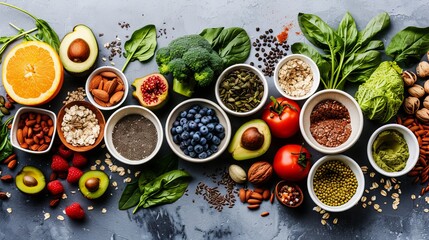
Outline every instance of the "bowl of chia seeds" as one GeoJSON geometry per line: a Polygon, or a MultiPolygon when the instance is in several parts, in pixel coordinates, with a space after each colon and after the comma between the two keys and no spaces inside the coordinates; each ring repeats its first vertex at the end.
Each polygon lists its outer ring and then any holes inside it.
{"type": "Polygon", "coordinates": [[[128,105],[115,111],[109,118],[104,129],[104,136],[106,147],[113,157],[122,162],[131,165],[138,165],[149,161],[157,154],[161,147],[163,140],[163,129],[161,123],[156,115],[148,109],[141,106],[133,105],[128,105]]]}
{"type": "Polygon", "coordinates": [[[348,210],[357,204],[363,195],[365,185],[365,181],[363,173],[359,165],[354,160],[347,156],[343,155],[327,155],[316,161],[311,168],[307,180],[307,186],[309,195],[315,204],[325,210],[331,212],[340,212],[348,210]]]}
{"type": "Polygon", "coordinates": [[[215,93],[216,99],[221,108],[229,114],[236,116],[243,117],[250,116],[263,108],[268,97],[268,84],[266,79],[262,73],[256,68],[247,64],[235,64],[224,70],[218,78],[215,87],[215,93]]]}

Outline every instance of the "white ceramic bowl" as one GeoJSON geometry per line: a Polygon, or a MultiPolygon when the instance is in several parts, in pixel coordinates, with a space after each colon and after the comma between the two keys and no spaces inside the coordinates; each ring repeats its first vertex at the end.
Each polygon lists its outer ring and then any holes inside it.
{"type": "Polygon", "coordinates": [[[414,167],[418,160],[420,151],[419,150],[419,146],[418,141],[413,132],[406,127],[399,124],[388,124],[383,126],[382,126],[375,131],[371,136],[368,142],[367,149],[367,155],[370,163],[375,170],[379,173],[389,177],[396,177],[401,176],[406,174],[414,167]],[[380,133],[387,130],[396,130],[402,134],[408,146],[409,153],[409,157],[406,164],[405,168],[403,170],[395,172],[388,172],[380,168],[373,158],[372,152],[372,147],[375,140],[380,133]]]}
{"type": "Polygon", "coordinates": [[[218,78],[215,87],[215,93],[216,99],[221,108],[229,114],[240,117],[244,117],[249,116],[255,113],[264,107],[266,101],[268,97],[269,90],[267,81],[261,71],[254,67],[248,64],[236,64],[231,66],[224,70],[218,78]],[[225,103],[221,99],[219,91],[220,85],[225,77],[233,71],[239,69],[244,69],[253,72],[262,81],[264,92],[259,104],[253,109],[249,111],[245,112],[239,112],[231,109],[227,107],[225,103]]]}
{"type": "Polygon", "coordinates": [[[231,137],[231,125],[229,119],[227,115],[218,105],[211,101],[206,99],[198,98],[193,98],[185,101],[176,106],[170,113],[166,121],[165,127],[166,139],[169,145],[173,152],[181,158],[187,161],[199,163],[203,162],[207,162],[215,159],[221,155],[227,148],[231,137]],[[206,158],[200,159],[198,157],[194,158],[186,155],[184,153],[180,148],[178,144],[173,141],[173,136],[171,130],[173,124],[181,112],[188,109],[194,105],[199,105],[203,107],[208,107],[214,109],[216,115],[219,120],[219,123],[223,125],[225,133],[224,139],[222,139],[217,151],[210,156],[206,158]]]}
{"type": "Polygon", "coordinates": [[[310,58],[304,55],[300,54],[291,54],[281,59],[277,64],[274,71],[274,80],[275,86],[279,92],[281,94],[285,97],[294,100],[302,100],[306,99],[312,95],[316,92],[319,86],[320,82],[320,73],[318,68],[315,62],[310,58]],[[279,80],[279,71],[284,64],[293,59],[298,59],[303,61],[309,65],[313,74],[313,82],[310,89],[308,91],[305,95],[299,96],[294,96],[289,94],[284,91],[280,85],[279,80]]]}
{"type": "Polygon", "coordinates": [[[314,163],[310,170],[307,180],[307,184],[308,192],[310,196],[314,203],[327,211],[332,212],[340,212],[345,211],[349,209],[358,203],[363,194],[365,185],[365,179],[362,171],[360,167],[354,160],[347,156],[343,155],[328,155],[321,158],[314,163]],[[327,162],[333,160],[338,160],[342,162],[348,166],[353,172],[356,177],[358,184],[356,191],[352,198],[346,203],[340,206],[330,206],[325,204],[318,199],[314,191],[313,182],[314,176],[317,169],[323,164],[327,162]]]}
{"type": "Polygon", "coordinates": [[[10,138],[12,146],[22,151],[34,154],[43,154],[49,152],[52,147],[53,143],[55,139],[56,132],[57,118],[55,113],[51,111],[39,108],[33,107],[25,107],[25,106],[18,109],[15,115],[10,133],[10,138]],[[38,113],[47,115],[52,119],[53,123],[54,131],[51,138],[48,148],[42,151],[34,151],[30,149],[22,148],[19,143],[17,139],[16,133],[17,133],[19,122],[20,117],[21,118],[22,114],[29,113],[31,113],[30,112],[38,114],[38,113]]]}
{"type": "Polygon", "coordinates": [[[127,97],[129,89],[129,86],[128,81],[126,77],[123,72],[116,68],[111,66],[103,66],[94,70],[88,77],[85,86],[85,90],[88,100],[95,106],[101,110],[112,110],[117,108],[121,105],[123,104],[127,97]],[[106,72],[104,71],[109,71],[113,72],[118,76],[120,77],[124,84],[124,94],[122,98],[119,102],[114,105],[108,107],[106,106],[102,106],[95,101],[93,96],[89,88],[90,82],[94,77],[102,72],[106,72]]]}
{"type": "Polygon", "coordinates": [[[106,146],[109,152],[118,160],[126,164],[133,165],[137,165],[142,164],[151,160],[159,151],[161,147],[163,140],[164,135],[162,126],[160,121],[156,115],[151,111],[144,107],[135,105],[129,105],[121,108],[115,111],[109,118],[104,129],[104,137],[106,146]],[[154,125],[157,131],[157,140],[155,148],[151,154],[144,158],[137,160],[131,160],[126,158],[119,153],[114,146],[112,137],[114,126],[124,117],[132,114],[136,114],[141,115],[150,120],[154,125]]]}
{"type": "Polygon", "coordinates": [[[300,130],[303,137],[308,144],[313,148],[318,151],[322,153],[329,154],[337,154],[345,151],[354,145],[358,140],[360,136],[363,129],[363,125],[364,121],[362,112],[358,104],[354,98],[344,91],[332,89],[327,89],[318,92],[310,97],[305,103],[302,108],[300,114],[299,120],[300,130]],[[310,116],[312,112],[314,107],[320,102],[329,99],[336,100],[344,105],[348,109],[350,117],[352,130],[351,134],[347,140],[342,144],[336,147],[327,147],[318,143],[311,134],[310,129],[310,116]]]}

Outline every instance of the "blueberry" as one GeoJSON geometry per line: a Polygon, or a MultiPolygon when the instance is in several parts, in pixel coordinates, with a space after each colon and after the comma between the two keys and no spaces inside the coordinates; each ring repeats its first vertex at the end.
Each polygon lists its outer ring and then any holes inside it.
{"type": "Polygon", "coordinates": [[[210,121],[207,116],[203,116],[201,119],[201,123],[206,124],[208,124],[210,121]]]}
{"type": "Polygon", "coordinates": [[[202,108],[201,107],[200,105],[194,105],[190,108],[195,110],[198,111],[202,108]]]}
{"type": "Polygon", "coordinates": [[[173,142],[177,144],[179,144],[181,140],[179,135],[174,135],[173,138],[173,142]]]}
{"type": "Polygon", "coordinates": [[[200,119],[202,116],[202,115],[198,113],[194,115],[195,120],[196,119],[200,119]]]}
{"type": "Polygon", "coordinates": [[[177,134],[176,133],[176,129],[177,128],[173,127],[170,129],[170,133],[173,135],[177,134]]]}
{"type": "Polygon", "coordinates": [[[200,109],[199,114],[204,115],[206,115],[208,108],[206,107],[202,107],[204,108],[200,109]]]}
{"type": "Polygon", "coordinates": [[[206,143],[203,147],[203,148],[205,151],[209,149],[209,145],[207,144],[206,143]]]}
{"type": "Polygon", "coordinates": [[[189,128],[188,123],[186,123],[182,125],[183,130],[185,131],[189,131],[189,128]]]}
{"type": "Polygon", "coordinates": [[[180,123],[183,127],[184,124],[188,122],[189,121],[185,118],[182,118],[180,119],[180,123]]]}
{"type": "Polygon", "coordinates": [[[183,141],[181,142],[180,142],[179,146],[181,150],[185,150],[187,147],[185,142],[183,141]]]}
{"type": "Polygon", "coordinates": [[[187,145],[187,150],[190,152],[194,151],[194,146],[190,145],[188,147],[187,145]]]}
{"type": "Polygon", "coordinates": [[[215,153],[216,152],[218,151],[218,146],[214,145],[211,145],[210,148],[211,151],[215,153]]]}
{"type": "Polygon", "coordinates": [[[196,141],[200,141],[200,135],[195,133],[195,134],[192,135],[192,139],[196,141]]]}
{"type": "Polygon", "coordinates": [[[189,128],[192,130],[198,129],[197,128],[197,123],[196,122],[192,120],[193,121],[189,121],[188,124],[189,128]]]}
{"type": "Polygon", "coordinates": [[[199,122],[200,124],[201,120],[199,117],[198,119],[194,119],[194,122],[198,124],[199,122]]]}
{"type": "Polygon", "coordinates": [[[223,133],[218,133],[217,135],[221,140],[225,138],[225,132],[221,132],[223,133]]]}
{"type": "Polygon", "coordinates": [[[219,123],[219,120],[217,116],[212,116],[212,122],[215,123],[219,123]]]}
{"type": "Polygon", "coordinates": [[[177,134],[181,134],[183,131],[183,130],[182,126],[177,126],[175,129],[175,130],[177,134]]]}
{"type": "Polygon", "coordinates": [[[203,136],[207,135],[208,133],[208,128],[205,126],[201,126],[199,130],[203,136]]]}
{"type": "Polygon", "coordinates": [[[205,117],[207,118],[209,122],[212,122],[213,116],[209,116],[211,115],[205,117]]]}
{"type": "Polygon", "coordinates": [[[213,123],[210,123],[206,125],[210,133],[211,132],[214,130],[215,126],[213,123]]]}
{"type": "Polygon", "coordinates": [[[207,115],[213,116],[214,114],[215,116],[215,111],[211,108],[207,110],[207,115]]]}
{"type": "Polygon", "coordinates": [[[203,146],[202,146],[198,144],[199,145],[195,145],[194,147],[194,151],[198,154],[202,152],[203,150],[203,146]]]}
{"type": "Polygon", "coordinates": [[[225,129],[224,128],[222,124],[216,124],[215,129],[217,132],[222,133],[223,133],[225,129]]]}
{"type": "Polygon", "coordinates": [[[191,139],[186,139],[188,140],[184,140],[184,141],[186,145],[187,146],[191,145],[191,139]]]}
{"type": "Polygon", "coordinates": [[[188,111],[188,114],[196,114],[197,113],[196,109],[192,108],[188,111]]]}
{"type": "Polygon", "coordinates": [[[213,136],[212,140],[211,140],[214,145],[219,145],[221,141],[219,137],[215,136],[213,136]]]}
{"type": "Polygon", "coordinates": [[[185,155],[189,155],[189,151],[186,149],[184,149],[183,152],[185,155]]]}
{"type": "Polygon", "coordinates": [[[207,150],[206,153],[207,153],[207,157],[211,156],[213,153],[211,150],[207,150]]]}
{"type": "Polygon", "coordinates": [[[188,113],[186,116],[187,119],[190,120],[194,119],[194,114],[188,113]]]}
{"type": "Polygon", "coordinates": [[[191,139],[191,145],[194,146],[200,142],[195,140],[196,139],[191,139]]]}
{"type": "Polygon", "coordinates": [[[190,157],[194,158],[198,155],[193,151],[190,151],[189,154],[190,157]]]}
{"type": "Polygon", "coordinates": [[[213,138],[213,134],[211,133],[209,133],[204,137],[209,141],[213,138]]]}
{"type": "Polygon", "coordinates": [[[207,158],[207,153],[205,152],[201,152],[198,156],[198,158],[203,159],[207,158]]]}
{"type": "Polygon", "coordinates": [[[179,116],[182,118],[185,118],[187,114],[187,111],[182,111],[179,116]]]}
{"type": "Polygon", "coordinates": [[[204,137],[203,136],[200,140],[200,144],[203,145],[205,145],[207,143],[207,139],[204,137]]]}
{"type": "Polygon", "coordinates": [[[191,131],[189,132],[190,136],[193,136],[195,133],[195,131],[191,131]]]}
{"type": "Polygon", "coordinates": [[[181,123],[177,120],[173,122],[173,127],[179,126],[180,124],[181,123]]]}
{"type": "Polygon", "coordinates": [[[197,124],[198,129],[199,127],[200,129],[203,125],[204,127],[204,124],[200,122],[197,124]]]}
{"type": "Polygon", "coordinates": [[[187,131],[183,131],[180,136],[182,140],[188,140],[190,136],[189,137],[189,132],[187,131]]]}

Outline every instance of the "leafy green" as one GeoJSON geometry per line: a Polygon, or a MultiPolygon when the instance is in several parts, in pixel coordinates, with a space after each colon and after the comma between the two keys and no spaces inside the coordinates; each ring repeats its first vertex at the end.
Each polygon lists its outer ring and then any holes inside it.
{"type": "Polygon", "coordinates": [[[124,45],[126,61],[122,69],[124,72],[129,62],[137,60],[143,62],[149,59],[154,55],[157,44],[156,33],[156,29],[155,25],[146,25],[140,29],[136,30],[132,35],[130,39],[124,45]]]}
{"type": "Polygon", "coordinates": [[[360,85],[355,95],[355,98],[360,106],[364,115],[371,120],[375,120],[382,123],[386,123],[394,116],[395,116],[401,105],[404,97],[404,88],[401,76],[402,70],[395,62],[389,61],[383,61],[377,68],[366,82],[360,85]]]}
{"type": "Polygon", "coordinates": [[[389,44],[386,49],[386,54],[392,57],[396,62],[401,63],[407,64],[412,63],[421,59],[421,55],[429,50],[429,27],[424,28],[412,27],[407,27],[399,32],[394,36],[389,44]]]}
{"type": "Polygon", "coordinates": [[[210,43],[214,51],[216,51],[222,59],[224,63],[224,67],[230,66],[234,64],[241,63],[245,62],[250,54],[251,49],[251,45],[250,38],[245,30],[241,28],[237,27],[233,27],[229,28],[220,27],[218,28],[208,28],[203,30],[200,34],[203,37],[210,43]]]}
{"type": "Polygon", "coordinates": [[[0,162],[7,158],[9,156],[13,153],[13,149],[12,145],[10,141],[9,135],[9,131],[8,126],[13,119],[13,117],[9,117],[5,122],[1,124],[0,129],[0,162]]]}
{"type": "Polygon", "coordinates": [[[138,181],[134,181],[134,182],[127,184],[127,185],[124,190],[119,201],[119,209],[121,210],[125,210],[133,207],[137,205],[138,204],[140,199],[141,193],[139,189],[138,181]]]}
{"type": "Polygon", "coordinates": [[[391,22],[387,13],[382,13],[371,19],[363,31],[359,32],[352,16],[348,13],[345,14],[336,31],[332,28],[318,16],[311,14],[298,13],[298,20],[301,30],[308,41],[318,48],[322,50],[324,54],[319,53],[317,49],[299,42],[292,45],[292,52],[303,54],[313,59],[316,63],[321,73],[321,81],[325,88],[343,89],[346,81],[357,82],[365,82],[369,76],[369,73],[375,69],[381,62],[381,55],[380,51],[384,49],[383,41],[373,39],[377,34],[386,29],[391,22]]]}

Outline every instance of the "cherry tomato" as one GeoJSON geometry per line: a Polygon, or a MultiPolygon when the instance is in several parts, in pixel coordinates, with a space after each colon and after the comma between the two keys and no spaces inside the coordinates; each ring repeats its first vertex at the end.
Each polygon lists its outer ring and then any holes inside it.
{"type": "Polygon", "coordinates": [[[298,104],[294,101],[284,97],[275,98],[271,96],[270,99],[273,101],[265,107],[262,114],[262,118],[268,125],[270,129],[273,136],[280,138],[287,138],[292,136],[299,131],[299,120],[300,108],[298,104]]]}
{"type": "Polygon", "coordinates": [[[295,144],[289,144],[280,148],[277,152],[274,158],[273,164],[273,168],[276,174],[281,178],[285,180],[292,181],[301,181],[307,177],[311,166],[310,159],[311,155],[306,148],[301,145],[295,144]]]}

